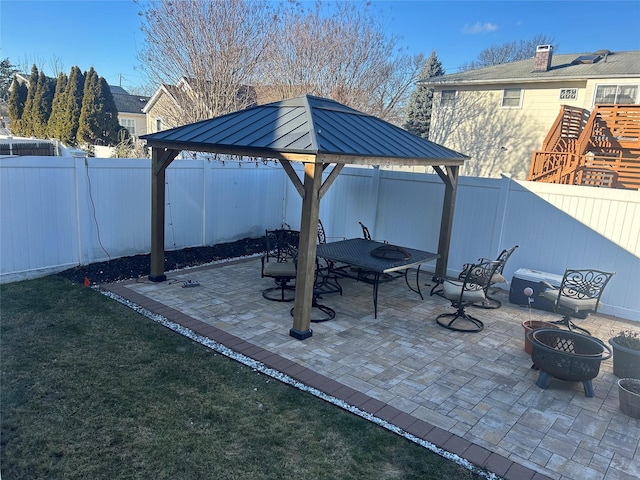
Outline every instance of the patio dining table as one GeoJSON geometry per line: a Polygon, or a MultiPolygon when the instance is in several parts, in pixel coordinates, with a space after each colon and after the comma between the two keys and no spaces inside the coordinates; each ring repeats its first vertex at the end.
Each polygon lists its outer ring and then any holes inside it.
{"type": "Polygon", "coordinates": [[[424,299],[420,289],[419,276],[421,265],[439,258],[440,254],[359,238],[319,244],[316,252],[317,256],[341,265],[332,267],[331,273],[341,277],[351,278],[373,285],[374,315],[377,319],[377,305],[379,284],[404,276],[407,286],[413,291],[417,293],[424,299]],[[408,272],[413,267],[417,267],[415,288],[409,283],[408,272]]]}

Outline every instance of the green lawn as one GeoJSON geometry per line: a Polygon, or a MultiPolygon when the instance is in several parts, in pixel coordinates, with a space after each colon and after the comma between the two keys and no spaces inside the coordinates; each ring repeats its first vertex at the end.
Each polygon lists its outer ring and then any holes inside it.
{"type": "Polygon", "coordinates": [[[471,479],[479,476],[399,436],[313,396],[272,379],[173,332],[93,290],[54,276],[0,286],[1,340],[1,443],[0,472],[3,479],[276,479],[471,479]]]}

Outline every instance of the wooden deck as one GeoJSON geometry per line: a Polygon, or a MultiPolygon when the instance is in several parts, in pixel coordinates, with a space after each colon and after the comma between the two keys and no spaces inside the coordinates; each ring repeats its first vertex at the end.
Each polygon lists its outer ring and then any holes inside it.
{"type": "Polygon", "coordinates": [[[640,189],[640,105],[597,105],[590,114],[586,109],[563,106],[557,118],[544,141],[542,150],[533,152],[528,180],[550,183],[582,185],[628,189],[640,189]]]}

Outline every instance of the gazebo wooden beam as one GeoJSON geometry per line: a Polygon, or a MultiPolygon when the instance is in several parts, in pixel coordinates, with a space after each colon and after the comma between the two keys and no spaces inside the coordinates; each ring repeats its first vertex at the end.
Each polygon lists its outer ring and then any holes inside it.
{"type": "Polygon", "coordinates": [[[439,166],[433,166],[434,169],[445,185],[445,191],[443,203],[438,248],[438,252],[440,256],[437,260],[434,278],[446,278],[447,274],[448,259],[450,246],[457,189],[459,168],[458,166],[445,166],[446,172],[439,166]]]}
{"type": "Polygon", "coordinates": [[[156,282],[161,282],[167,279],[164,273],[164,248],[165,226],[165,177],[166,169],[179,153],[179,150],[172,150],[155,147],[152,149],[151,208],[151,240],[150,271],[149,280],[156,282]]]}
{"type": "Polygon", "coordinates": [[[315,279],[316,257],[316,240],[320,201],[320,191],[322,180],[323,165],[319,163],[304,163],[304,194],[302,206],[299,247],[298,252],[293,326],[288,334],[296,339],[303,340],[312,336],[312,332],[310,328],[311,311],[313,302],[313,294],[315,279]]]}

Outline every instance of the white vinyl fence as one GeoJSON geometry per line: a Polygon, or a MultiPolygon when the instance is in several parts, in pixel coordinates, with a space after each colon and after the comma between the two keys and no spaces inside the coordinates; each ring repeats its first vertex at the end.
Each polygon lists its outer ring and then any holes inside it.
{"type": "MultiPolygon", "coordinates": [[[[448,274],[456,276],[463,264],[481,257],[495,257],[504,248],[519,245],[504,271],[507,279],[520,267],[560,274],[567,268],[594,268],[617,272],[604,293],[602,312],[640,322],[640,192],[515,181],[505,177],[498,179],[461,177],[459,183],[448,268],[448,274]]],[[[0,159],[0,282],[9,282],[51,273],[76,266],[150,251],[150,159],[113,159],[42,157],[9,157],[0,159]]],[[[175,160],[167,170],[165,249],[172,250],[262,236],[265,229],[278,227],[284,223],[298,229],[302,202],[280,165],[274,162],[199,160],[175,160]]],[[[346,167],[322,200],[320,215],[329,239],[362,236],[358,220],[368,226],[373,238],[436,252],[437,248],[444,187],[437,175],[346,167]]]]}

